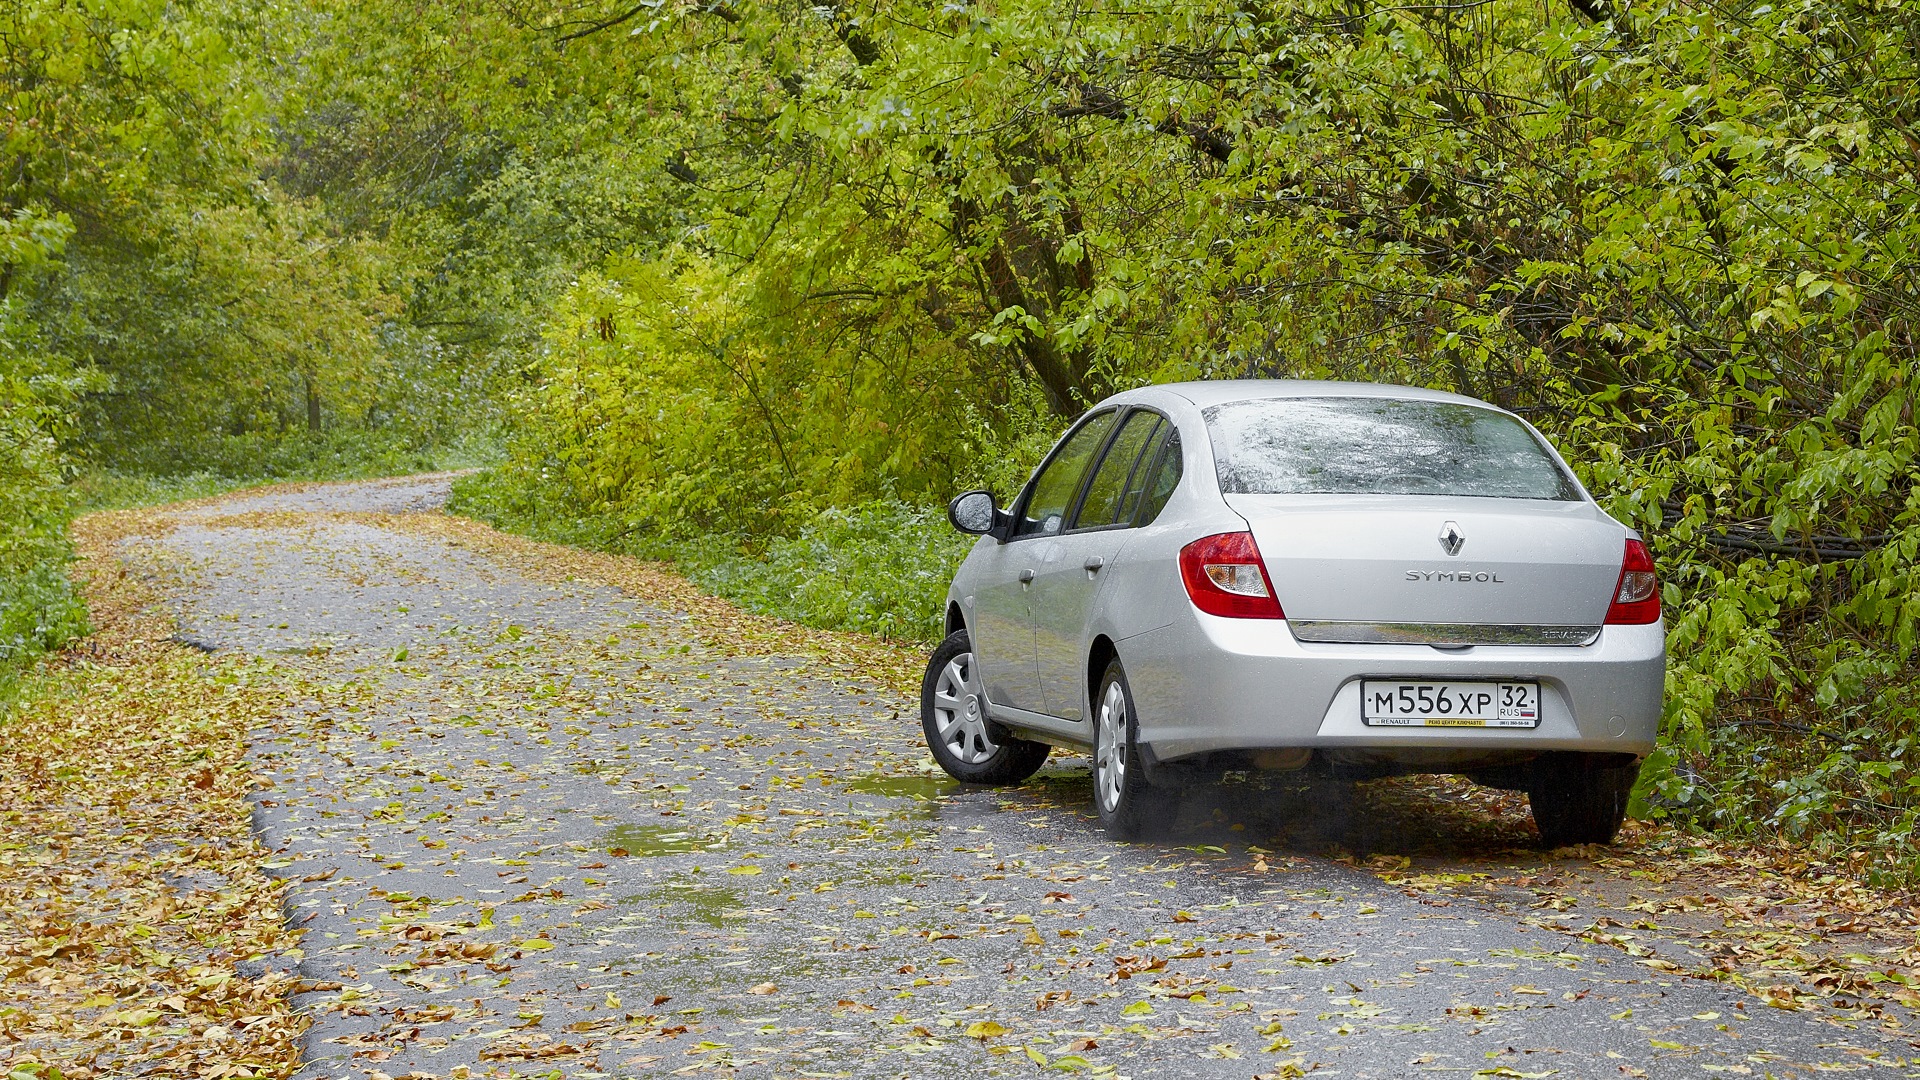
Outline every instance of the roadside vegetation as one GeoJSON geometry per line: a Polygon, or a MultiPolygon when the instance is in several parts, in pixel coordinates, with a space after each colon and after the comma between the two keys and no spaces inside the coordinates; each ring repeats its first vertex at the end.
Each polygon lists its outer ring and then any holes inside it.
{"type": "Polygon", "coordinates": [[[700,583],[750,606],[821,625],[929,641],[944,575],[965,550],[940,511],[948,495],[978,485],[1009,495],[1069,417],[1105,393],[1150,381],[1250,376],[1359,378],[1461,390],[1519,410],[1561,443],[1611,512],[1648,534],[1666,581],[1673,656],[1664,749],[1645,774],[1640,810],[1737,837],[1782,834],[1878,883],[1919,881],[1920,776],[1911,767],[1920,727],[1915,298],[1920,288],[1920,42],[1909,6],[1815,1],[1639,7],[1601,3],[1360,8],[1344,5],[785,4],[727,0],[521,8],[486,3],[26,1],[0,14],[0,65],[13,103],[0,186],[0,684],[86,626],[66,574],[73,510],[212,490],[258,478],[362,475],[461,464],[493,466],[459,485],[460,510],[541,537],[674,561],[700,583]]]}

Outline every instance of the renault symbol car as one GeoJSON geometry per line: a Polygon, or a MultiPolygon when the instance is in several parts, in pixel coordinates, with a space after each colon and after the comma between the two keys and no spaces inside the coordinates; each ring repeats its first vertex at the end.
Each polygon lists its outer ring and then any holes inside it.
{"type": "Polygon", "coordinates": [[[1601,510],[1547,440],[1517,415],[1469,397],[1403,387],[1325,382],[1224,381],[1153,386],[1111,396],[1074,422],[1007,507],[983,490],[959,495],[948,508],[954,526],[980,537],[954,578],[946,604],[946,638],[931,656],[922,691],[922,723],[934,759],[958,781],[1015,784],[1035,773],[1055,745],[1091,751],[1096,812],[1112,836],[1135,837],[1196,781],[1231,770],[1316,768],[1353,780],[1411,773],[1458,773],[1485,785],[1525,791],[1546,844],[1611,843],[1643,757],[1652,750],[1661,716],[1665,654],[1659,583],[1642,538],[1601,510]]]}

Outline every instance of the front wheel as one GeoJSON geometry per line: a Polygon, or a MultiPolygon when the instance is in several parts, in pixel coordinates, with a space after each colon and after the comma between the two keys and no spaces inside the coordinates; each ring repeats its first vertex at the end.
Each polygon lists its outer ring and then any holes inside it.
{"type": "Polygon", "coordinates": [[[1544,844],[1549,848],[1580,844],[1611,844],[1623,822],[1630,796],[1639,771],[1638,763],[1616,765],[1617,755],[1589,755],[1577,753],[1546,753],[1531,763],[1527,777],[1527,788],[1532,814],[1544,844]]]}
{"type": "Polygon", "coordinates": [[[1109,835],[1127,841],[1144,835],[1150,827],[1161,823],[1167,808],[1167,793],[1149,785],[1138,748],[1137,720],[1125,674],[1118,659],[1109,663],[1096,699],[1093,783],[1097,815],[1109,835]]]}
{"type": "Polygon", "coordinates": [[[1011,737],[989,720],[986,697],[967,631],[961,630],[949,635],[932,653],[923,682],[921,705],[923,727],[932,756],[945,772],[961,782],[988,785],[1012,785],[1027,779],[1045,763],[1051,748],[1045,744],[1011,737]]]}

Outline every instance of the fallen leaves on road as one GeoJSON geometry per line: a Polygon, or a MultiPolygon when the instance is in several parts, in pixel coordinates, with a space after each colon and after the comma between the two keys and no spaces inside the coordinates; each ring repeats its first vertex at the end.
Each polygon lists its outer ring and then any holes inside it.
{"type": "Polygon", "coordinates": [[[171,626],[145,609],[153,595],[112,561],[108,529],[79,536],[93,578],[87,590],[97,632],[43,667],[0,723],[0,1056],[14,1076],[107,1076],[284,1077],[292,1074],[302,1020],[288,1007],[297,937],[282,921],[282,885],[267,876],[250,827],[250,774],[243,759],[246,731],[283,704],[282,681],[263,664],[213,659],[167,640],[171,626]]]}
{"type": "MultiPolygon", "coordinates": [[[[842,661],[857,659],[861,678],[917,695],[925,659],[924,648],[852,633],[814,629],[747,612],[728,601],[708,594],[664,564],[543,542],[505,533],[471,519],[444,514],[342,515],[384,527],[426,535],[499,560],[536,579],[557,582],[581,579],[613,586],[629,596],[650,604],[690,615],[703,645],[734,656],[770,653],[813,655],[842,661]]],[[[297,515],[309,525],[318,515],[297,515]]]]}
{"type": "MultiPolygon", "coordinates": [[[[1826,864],[1786,845],[1747,845],[1672,827],[1630,821],[1615,846],[1571,848],[1549,853],[1514,850],[1461,864],[1459,860],[1373,855],[1365,864],[1383,879],[1430,903],[1445,906],[1457,895],[1502,905],[1524,889],[1532,925],[1614,948],[1653,971],[1732,983],[1774,1008],[1804,1009],[1819,1001],[1840,1008],[1849,1022],[1865,1016],[1898,1026],[1881,1006],[1885,1001],[1920,1009],[1920,947],[1914,939],[1920,924],[1920,896],[1863,885],[1841,866],[1826,864]]],[[[1441,777],[1402,782],[1430,788],[1466,787],[1465,782],[1441,777]]]]}

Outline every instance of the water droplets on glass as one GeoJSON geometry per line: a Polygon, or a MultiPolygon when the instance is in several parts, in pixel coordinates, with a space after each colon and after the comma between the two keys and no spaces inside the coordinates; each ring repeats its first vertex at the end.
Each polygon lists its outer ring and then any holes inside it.
{"type": "Polygon", "coordinates": [[[1487,408],[1448,402],[1371,398],[1269,398],[1227,403],[1204,410],[1221,489],[1224,494],[1365,494],[1473,496],[1578,501],[1578,488],[1536,436],[1512,416],[1487,408]]]}

